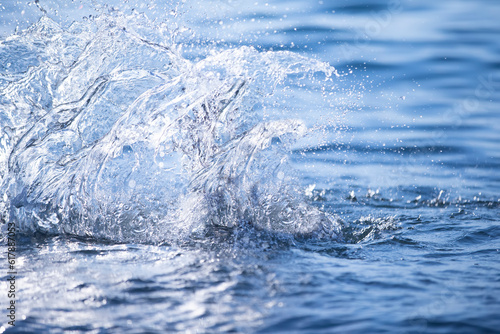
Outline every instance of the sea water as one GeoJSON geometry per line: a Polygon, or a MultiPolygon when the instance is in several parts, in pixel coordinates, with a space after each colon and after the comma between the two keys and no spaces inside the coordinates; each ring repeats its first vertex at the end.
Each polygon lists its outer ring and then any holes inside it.
{"type": "Polygon", "coordinates": [[[403,332],[412,333],[496,333],[500,327],[500,141],[499,4],[494,2],[332,1],[110,1],[11,1],[0,6],[0,213],[2,221],[2,332],[25,333],[166,333],[256,332],[261,333],[403,332]]]}

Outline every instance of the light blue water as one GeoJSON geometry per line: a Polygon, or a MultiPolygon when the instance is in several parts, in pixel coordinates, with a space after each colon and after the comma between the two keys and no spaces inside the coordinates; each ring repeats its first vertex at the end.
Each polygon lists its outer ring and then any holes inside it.
{"type": "MultiPolygon", "coordinates": [[[[17,225],[16,323],[11,327],[4,311],[0,332],[25,333],[216,333],[223,332],[252,333],[500,333],[500,24],[500,3],[455,1],[199,1],[115,1],[105,6],[96,1],[39,1],[14,1],[0,4],[0,210],[2,225],[1,253],[6,255],[8,222],[17,225]]],[[[7,308],[8,259],[1,257],[2,309],[7,308]]]]}

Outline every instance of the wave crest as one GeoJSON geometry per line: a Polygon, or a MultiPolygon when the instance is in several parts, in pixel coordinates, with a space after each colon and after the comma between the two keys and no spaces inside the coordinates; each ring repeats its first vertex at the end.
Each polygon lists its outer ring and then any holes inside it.
{"type": "Polygon", "coordinates": [[[292,234],[338,236],[338,226],[333,218],[307,203],[296,185],[287,161],[288,145],[308,132],[304,122],[288,118],[284,110],[263,107],[264,103],[287,76],[299,74],[312,75],[320,71],[328,80],[336,71],[327,64],[288,52],[258,52],[252,47],[239,47],[215,53],[196,61],[185,59],[176,44],[158,43],[140,34],[144,18],[104,15],[93,20],[75,23],[66,31],[45,16],[27,31],[6,39],[3,52],[13,55],[31,50],[38,58],[22,58],[1,77],[2,109],[0,115],[3,125],[0,152],[1,184],[6,193],[1,202],[2,214],[6,220],[15,221],[22,232],[67,233],[121,241],[156,242],[176,239],[211,226],[235,227],[245,221],[263,229],[292,234]]]}

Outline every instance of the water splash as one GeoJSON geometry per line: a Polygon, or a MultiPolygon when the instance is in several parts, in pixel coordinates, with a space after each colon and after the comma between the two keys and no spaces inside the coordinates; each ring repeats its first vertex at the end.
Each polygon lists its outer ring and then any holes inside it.
{"type": "Polygon", "coordinates": [[[253,47],[240,47],[207,54],[205,58],[195,61],[185,58],[174,38],[157,41],[140,33],[150,22],[141,14],[102,15],[91,20],[74,23],[66,30],[44,15],[32,28],[3,40],[1,53],[12,61],[2,69],[0,80],[1,97],[0,182],[4,195],[0,203],[1,214],[5,221],[15,221],[23,233],[73,234],[120,241],[157,242],[176,239],[203,231],[208,225],[233,228],[247,222],[261,229],[296,235],[338,236],[339,228],[334,218],[307,203],[286,161],[289,145],[309,131],[302,120],[288,118],[285,110],[263,106],[288,76],[301,75],[312,77],[319,72],[328,80],[337,72],[329,65],[289,52],[257,52],[253,47]]]}

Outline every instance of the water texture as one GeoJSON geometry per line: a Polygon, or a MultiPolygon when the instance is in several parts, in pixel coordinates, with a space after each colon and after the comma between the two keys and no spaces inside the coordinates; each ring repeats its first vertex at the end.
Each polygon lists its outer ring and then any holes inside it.
{"type": "MultiPolygon", "coordinates": [[[[402,332],[413,333],[499,333],[500,324],[500,139],[499,6],[496,2],[330,1],[203,1],[108,1],[15,1],[0,5],[0,212],[2,223],[2,254],[7,254],[7,225],[15,224],[17,232],[16,327],[3,315],[0,332],[25,333],[143,333],[217,333],[221,332],[262,333],[402,332]]],[[[2,273],[2,291],[7,292],[7,268],[2,273]]]]}

